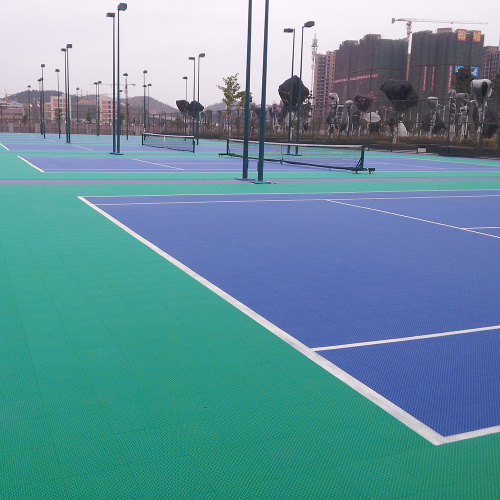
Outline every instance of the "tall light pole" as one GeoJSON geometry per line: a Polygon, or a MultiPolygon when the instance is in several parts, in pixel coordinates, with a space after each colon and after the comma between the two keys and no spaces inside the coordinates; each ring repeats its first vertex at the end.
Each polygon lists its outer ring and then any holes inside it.
{"type": "Polygon", "coordinates": [[[102,82],[103,81],[97,81],[93,84],[96,85],[96,101],[97,105],[96,110],[97,133],[97,136],[99,136],[100,128],[100,110],[99,87],[102,82]]]}
{"type": "Polygon", "coordinates": [[[78,135],[79,131],[79,116],[78,109],[79,99],[78,92],[80,89],[78,86],[76,89],[76,99],[77,97],[76,104],[76,114],[77,112],[76,121],[76,132],[78,135]]]}
{"type": "Polygon", "coordinates": [[[315,25],[315,21],[308,21],[302,26],[301,43],[300,71],[300,79],[299,86],[298,103],[297,126],[297,135],[296,139],[297,145],[299,144],[300,122],[301,99],[302,79],[302,70],[303,48],[303,44],[304,28],[309,28],[315,25]]]}
{"type": "Polygon", "coordinates": [[[42,127],[41,134],[42,134],[44,138],[46,138],[45,121],[45,112],[44,107],[45,109],[44,94],[44,85],[43,70],[45,66],[45,64],[41,64],[41,100],[42,104],[41,109],[41,114],[42,118],[41,123],[41,129],[42,127]]]}
{"type": "MultiPolygon", "coordinates": [[[[185,80],[185,99],[187,103],[188,81],[188,77],[186,76],[184,76],[181,78],[185,80]]],[[[187,126],[186,115],[186,111],[183,113],[184,117],[184,133],[186,136],[187,132],[186,128],[187,126]]]]}
{"type": "Polygon", "coordinates": [[[252,0],[249,0],[248,4],[247,35],[247,49],[246,72],[245,102],[244,134],[243,155],[243,166],[242,179],[244,180],[248,179],[248,153],[250,121],[249,114],[250,116],[250,86],[251,54],[251,36],[252,14],[252,0]]]}
{"type": "MultiPolygon", "coordinates": [[[[37,80],[39,84],[39,94],[38,103],[40,123],[40,133],[43,134],[42,129],[42,122],[41,103],[41,83],[42,79],[40,78],[37,80]]],[[[1,131],[1,127],[0,129],[1,131]]]]}
{"type": "Polygon", "coordinates": [[[60,124],[61,118],[60,100],[60,96],[59,75],[60,71],[59,69],[55,69],[55,71],[57,75],[57,84],[58,100],[57,107],[58,127],[58,136],[60,140],[61,134],[61,122],[60,124]]]}
{"type": "MultiPolygon", "coordinates": [[[[291,72],[291,84],[289,108],[289,113],[288,136],[288,143],[291,144],[292,117],[292,111],[293,105],[292,107],[293,95],[293,87],[294,65],[294,61],[295,39],[295,28],[285,28],[284,31],[286,33],[293,33],[292,55],[291,72]]],[[[290,154],[290,144],[288,146],[288,154],[290,154]]]]}
{"type": "Polygon", "coordinates": [[[269,14],[269,0],[265,0],[264,40],[263,51],[263,65],[262,80],[261,105],[259,139],[259,148],[258,171],[258,178],[256,182],[263,183],[264,141],[265,143],[265,126],[266,104],[267,73],[267,58],[268,36],[269,14]]]}
{"type": "Polygon", "coordinates": [[[31,111],[30,113],[31,108],[31,104],[30,93],[31,85],[28,85],[28,113],[29,129],[29,133],[31,133],[31,111]]]}
{"type": "Polygon", "coordinates": [[[143,82],[144,95],[143,99],[144,117],[143,127],[144,129],[144,133],[146,133],[146,88],[145,77],[147,73],[147,70],[143,70],[143,76],[144,84],[143,82]]]}
{"type": "Polygon", "coordinates": [[[196,97],[195,96],[196,75],[196,58],[194,57],[188,57],[190,58],[188,59],[193,61],[193,99],[192,120],[192,134],[194,138],[195,132],[195,124],[194,126],[195,120],[195,106],[194,102],[196,97]]]}
{"type": "Polygon", "coordinates": [[[197,146],[199,143],[199,132],[200,110],[199,108],[200,104],[200,59],[205,57],[205,53],[200,53],[198,57],[198,81],[197,106],[196,104],[197,110],[197,129],[196,133],[197,137],[197,146]]]}
{"type": "Polygon", "coordinates": [[[129,138],[129,112],[128,91],[128,82],[127,77],[128,79],[128,73],[122,73],[125,78],[125,87],[126,107],[126,122],[127,126],[126,131],[126,135],[127,141],[129,138]]]}
{"type": "Polygon", "coordinates": [[[113,83],[112,82],[113,89],[112,93],[113,105],[112,109],[113,109],[112,129],[113,141],[113,154],[117,153],[116,152],[116,123],[115,119],[116,113],[116,102],[115,89],[116,85],[115,80],[115,23],[115,13],[111,12],[112,13],[106,13],[106,17],[113,19],[112,42],[113,41],[112,59],[113,83]]]}
{"type": "Polygon", "coordinates": [[[70,133],[71,135],[71,120],[70,97],[70,89],[69,66],[69,51],[72,47],[72,44],[66,44],[65,58],[66,64],[66,142],[69,143],[71,142],[70,133]]]}
{"type": "MultiPolygon", "coordinates": [[[[150,110],[149,98],[150,100],[150,88],[152,85],[153,84],[149,83],[147,85],[147,118],[148,124],[149,126],[150,113],[149,108],[150,110]]],[[[153,130],[154,128],[154,121],[153,123],[153,130]]]]}
{"type": "Polygon", "coordinates": [[[118,26],[117,27],[117,73],[118,77],[117,82],[118,109],[117,139],[117,144],[116,153],[120,155],[120,148],[121,126],[121,118],[120,95],[120,12],[124,12],[127,8],[127,3],[119,3],[117,7],[118,26]]]}

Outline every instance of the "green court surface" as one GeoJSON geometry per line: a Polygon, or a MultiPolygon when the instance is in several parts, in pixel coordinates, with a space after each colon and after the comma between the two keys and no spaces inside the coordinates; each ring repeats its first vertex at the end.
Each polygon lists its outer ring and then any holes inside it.
{"type": "MultiPolygon", "coordinates": [[[[325,172],[306,176],[315,182],[302,182],[301,176],[269,174],[274,183],[258,185],[236,181],[230,174],[148,174],[42,173],[28,167],[10,151],[0,148],[0,436],[0,499],[162,499],[226,498],[243,499],[500,499],[500,435],[496,433],[436,447],[339,380],[79,200],[78,196],[388,191],[500,189],[500,177],[494,172],[459,171],[386,174],[369,176],[325,172]],[[157,179],[207,181],[194,183],[140,183],[157,179]],[[104,179],[115,179],[115,183],[97,183],[104,179]]],[[[54,157],[65,153],[44,151],[54,157]]]]}

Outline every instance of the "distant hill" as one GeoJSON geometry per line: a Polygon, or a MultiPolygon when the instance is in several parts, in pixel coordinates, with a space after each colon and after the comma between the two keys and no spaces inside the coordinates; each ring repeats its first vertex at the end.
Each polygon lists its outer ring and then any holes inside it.
{"type": "Polygon", "coordinates": [[[225,111],[226,109],[226,104],[223,103],[223,102],[219,102],[221,103],[218,103],[207,106],[206,110],[219,111],[225,111]]]}
{"type": "MultiPolygon", "coordinates": [[[[158,112],[174,113],[178,112],[178,109],[171,106],[155,99],[149,96],[149,107],[150,113],[160,113],[158,112]]],[[[129,106],[131,107],[142,108],[144,97],[142,96],[129,97],[129,106]]]]}

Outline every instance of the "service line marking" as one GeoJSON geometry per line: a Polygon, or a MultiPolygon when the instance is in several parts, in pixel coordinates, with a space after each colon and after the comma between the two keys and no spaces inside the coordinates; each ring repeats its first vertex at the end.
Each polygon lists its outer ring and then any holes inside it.
{"type": "Polygon", "coordinates": [[[43,173],[45,173],[45,171],[36,166],[24,158],[20,156],[17,157],[19,158],[25,162],[32,167],[43,173]]]}

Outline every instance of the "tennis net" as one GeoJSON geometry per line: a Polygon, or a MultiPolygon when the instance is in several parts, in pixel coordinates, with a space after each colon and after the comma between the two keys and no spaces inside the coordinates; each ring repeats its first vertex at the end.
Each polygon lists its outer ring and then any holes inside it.
{"type": "MultiPolygon", "coordinates": [[[[354,172],[363,171],[373,172],[375,168],[365,168],[364,163],[364,151],[365,147],[362,145],[332,145],[280,143],[264,142],[264,160],[290,164],[337,169],[349,170],[354,172]]],[[[243,157],[243,153],[244,141],[240,139],[235,139],[227,138],[226,152],[219,154],[235,157],[243,157]]],[[[249,141],[248,146],[248,155],[249,159],[259,159],[259,141],[249,141]]]]}
{"type": "Polygon", "coordinates": [[[142,138],[142,145],[153,147],[163,148],[181,151],[195,152],[195,141],[193,136],[188,136],[168,135],[147,133],[143,133],[142,138]]]}

